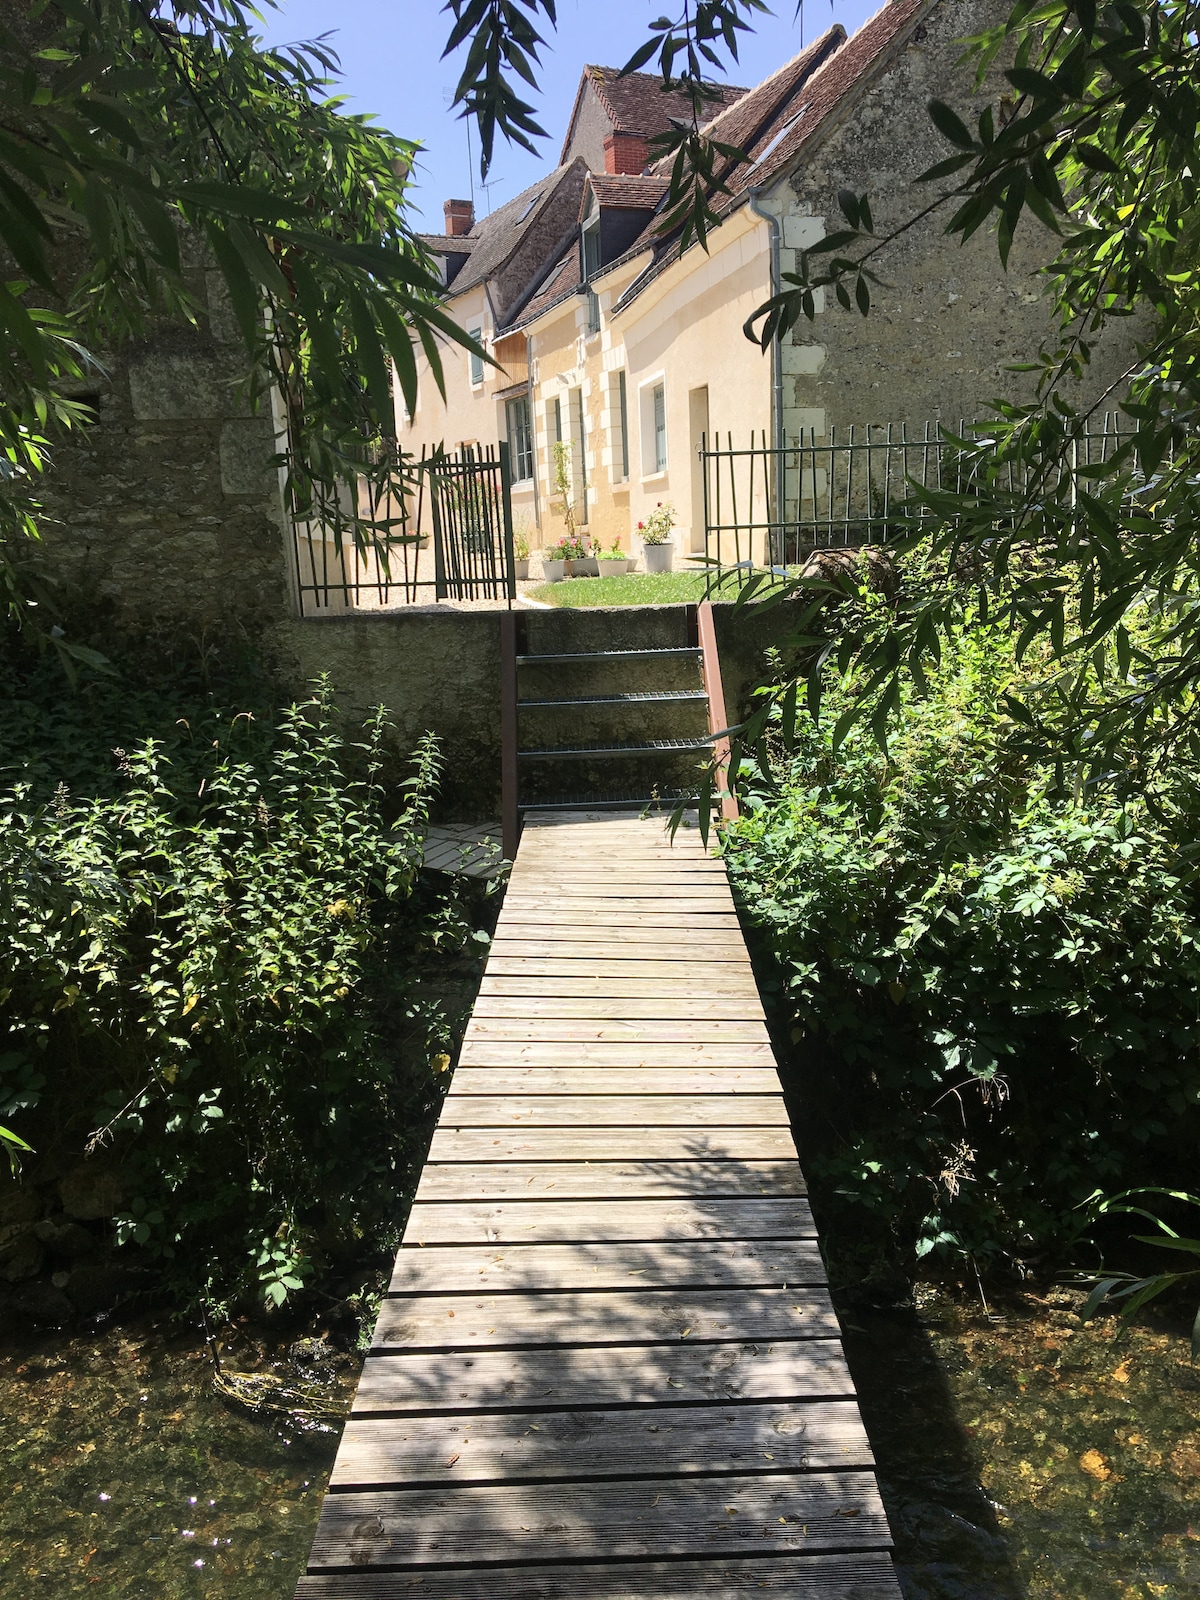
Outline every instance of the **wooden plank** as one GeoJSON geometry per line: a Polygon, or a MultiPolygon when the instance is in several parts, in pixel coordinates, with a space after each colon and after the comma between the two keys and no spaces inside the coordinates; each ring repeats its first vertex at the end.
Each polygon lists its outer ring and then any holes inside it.
{"type": "Polygon", "coordinates": [[[677,907],[689,917],[703,917],[713,910],[727,916],[733,912],[733,896],[721,885],[692,887],[675,882],[673,874],[659,881],[639,895],[636,886],[613,880],[590,883],[577,883],[572,880],[559,880],[551,890],[544,885],[526,887],[509,885],[504,901],[508,910],[595,910],[617,914],[627,909],[656,914],[664,905],[677,907]]]}
{"type": "Polygon", "coordinates": [[[641,1474],[688,1475],[745,1470],[799,1472],[867,1468],[874,1464],[854,1400],[805,1402],[709,1403],[687,1407],[646,1407],[637,1409],[545,1411],[477,1415],[468,1422],[453,1415],[349,1419],[330,1480],[332,1490],[416,1488],[518,1479],[529,1481],[585,1479],[594,1482],[641,1474]]]}
{"type": "Polygon", "coordinates": [[[546,1016],[528,1014],[519,1018],[496,1018],[485,1015],[472,1017],[468,1032],[472,1039],[543,1041],[571,1040],[614,1043],[633,1040],[667,1042],[705,1042],[722,1043],[730,1041],[770,1042],[764,1022],[758,1018],[736,1019],[700,1019],[684,1016],[673,1020],[615,1017],[603,1020],[546,1016]]]}
{"type": "Polygon", "coordinates": [[[795,1148],[788,1128],[600,1128],[493,1130],[460,1129],[439,1125],[430,1144],[429,1163],[543,1162],[650,1161],[758,1160],[795,1158],[795,1148]]]}
{"type": "Polygon", "coordinates": [[[752,971],[730,967],[719,976],[710,968],[696,975],[676,962],[663,963],[658,972],[648,963],[600,963],[595,960],[561,959],[534,962],[516,958],[499,957],[493,952],[481,981],[480,996],[533,997],[552,989],[555,996],[566,998],[650,999],[676,1004],[693,999],[705,1004],[718,1004],[731,997],[745,1004],[761,1006],[752,971]]]}
{"type": "Polygon", "coordinates": [[[695,1239],[648,1242],[538,1243],[432,1246],[406,1244],[397,1252],[388,1293],[445,1295],[453,1292],[614,1289],[818,1285],[825,1282],[824,1266],[815,1240],[712,1241],[695,1239]]]}
{"type": "Polygon", "coordinates": [[[860,1554],[776,1555],[738,1559],[725,1557],[655,1563],[625,1562],[614,1565],[548,1565],[446,1571],[424,1568],[417,1577],[411,1572],[346,1572],[301,1577],[294,1600],[694,1600],[746,1600],[749,1595],[797,1600],[902,1600],[892,1560],[885,1552],[860,1554]]]}
{"type": "Polygon", "coordinates": [[[805,1198],[746,1198],[711,1200],[684,1196],[676,1199],[615,1201],[599,1206],[589,1201],[532,1200],[498,1204],[471,1200],[454,1203],[414,1203],[410,1211],[404,1241],[422,1246],[469,1243],[696,1239],[815,1238],[810,1206],[805,1198]]]}
{"type": "Polygon", "coordinates": [[[744,973],[746,982],[753,983],[749,960],[742,949],[731,947],[721,954],[706,946],[701,952],[692,946],[675,948],[667,944],[652,945],[653,955],[643,955],[635,948],[615,947],[602,939],[593,942],[544,939],[510,939],[499,932],[494,940],[490,961],[519,961],[526,972],[531,962],[556,965],[572,961],[580,963],[583,970],[599,975],[671,977],[686,969],[693,981],[708,980],[708,967],[721,966],[736,974],[744,973]]]}
{"type": "Polygon", "coordinates": [[[782,1160],[666,1161],[608,1159],[600,1161],[489,1163],[473,1175],[456,1165],[427,1165],[421,1174],[416,1197],[419,1202],[471,1199],[500,1201],[553,1195],[554,1199],[597,1199],[610,1200],[701,1195],[706,1197],[803,1196],[808,1190],[794,1157],[782,1160]]]}
{"type": "Polygon", "coordinates": [[[589,894],[566,894],[558,883],[541,886],[538,891],[510,889],[504,900],[504,914],[513,921],[567,914],[578,916],[590,910],[610,919],[632,922],[645,919],[657,920],[674,913],[702,922],[722,918],[736,925],[737,919],[731,895],[727,889],[713,890],[703,896],[675,899],[670,885],[662,885],[639,895],[609,896],[603,889],[593,888],[589,894]]]}
{"type": "Polygon", "coordinates": [[[712,1093],[700,1096],[644,1095],[478,1095],[454,1094],[446,1101],[441,1118],[442,1128],[572,1127],[731,1126],[789,1126],[789,1121],[781,1093],[726,1095],[712,1093]]]}
{"type": "Polygon", "coordinates": [[[438,1411],[460,1417],[474,1412],[590,1406],[685,1404],[704,1400],[731,1401],[853,1397],[855,1389],[838,1339],[794,1341],[612,1346],[566,1346],[428,1354],[399,1352],[369,1355],[363,1369],[352,1412],[356,1416],[438,1411]]]}
{"type": "Polygon", "coordinates": [[[467,1350],[477,1348],[548,1346],[556,1344],[615,1345],[661,1341],[669,1343],[743,1340],[768,1344],[777,1339],[827,1338],[839,1334],[838,1323],[826,1290],[818,1288],[787,1289],[763,1287],[733,1290],[673,1290],[473,1294],[384,1298],[372,1340],[373,1349],[467,1350]]]}
{"type": "MultiPolygon", "coordinates": [[[[680,993],[677,986],[654,984],[652,996],[608,996],[557,992],[549,996],[536,980],[530,981],[528,993],[504,993],[505,982],[493,977],[485,993],[482,989],[474,1006],[473,1021],[492,1019],[620,1019],[717,1021],[722,1020],[752,1020],[763,1026],[763,1010],[757,998],[722,995],[680,993]]],[[[510,984],[523,980],[506,980],[510,984]]]]}
{"type": "Polygon", "coordinates": [[[886,1520],[871,1473],[850,1472],[829,1474],[772,1474],[704,1479],[656,1479],[564,1485],[535,1484],[327,1495],[312,1550],[310,1571],[328,1567],[421,1567],[463,1562],[657,1557],[743,1552],[746,1547],[792,1553],[852,1548],[887,1549],[890,1543],[886,1520]]]}
{"type": "Polygon", "coordinates": [[[647,1066],[637,1067],[583,1067],[479,1066],[459,1066],[454,1073],[451,1092],[456,1100],[477,1095],[670,1095],[779,1094],[779,1078],[774,1068],[750,1068],[731,1066],[688,1068],[647,1066]]]}
{"type": "MultiPolygon", "coordinates": [[[[661,947],[669,930],[676,928],[690,950],[697,952],[702,960],[730,960],[725,951],[734,952],[742,960],[745,950],[744,940],[735,922],[726,928],[711,927],[712,918],[701,929],[682,920],[661,919],[654,925],[608,922],[594,917],[557,919],[548,913],[533,922],[502,918],[494,937],[494,944],[548,940],[609,946],[627,945],[661,947]]],[[[622,949],[621,958],[629,958],[622,949]]]]}
{"type": "Polygon", "coordinates": [[[719,1042],[647,1041],[610,1042],[497,1040],[468,1033],[459,1052],[462,1066],[575,1066],[618,1067],[722,1066],[775,1068],[775,1058],[768,1040],[719,1042]]]}
{"type": "Polygon", "coordinates": [[[659,908],[657,913],[637,912],[626,915],[590,907],[580,910],[565,906],[557,909],[520,907],[506,908],[496,934],[514,938],[561,937],[571,939],[587,938],[592,932],[618,942],[651,942],[662,937],[665,931],[675,930],[705,946],[721,946],[732,941],[744,943],[738,920],[732,910],[689,913],[681,907],[677,910],[659,908]]]}

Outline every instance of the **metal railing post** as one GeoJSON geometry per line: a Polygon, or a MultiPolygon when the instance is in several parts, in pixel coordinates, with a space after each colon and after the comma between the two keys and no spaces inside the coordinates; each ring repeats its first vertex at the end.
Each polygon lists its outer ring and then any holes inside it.
{"type": "Polygon", "coordinates": [[[504,858],[510,862],[515,860],[520,834],[518,740],[517,613],[510,609],[500,614],[501,781],[502,785],[502,847],[504,858]]]}

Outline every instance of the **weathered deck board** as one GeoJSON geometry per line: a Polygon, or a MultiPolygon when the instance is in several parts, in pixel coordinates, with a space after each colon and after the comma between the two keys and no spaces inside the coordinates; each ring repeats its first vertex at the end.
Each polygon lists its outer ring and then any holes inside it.
{"type": "Polygon", "coordinates": [[[355,1416],[441,1411],[459,1419],[474,1412],[532,1411],[547,1408],[688,1404],[700,1401],[783,1400],[800,1391],[810,1398],[850,1398],[856,1393],[838,1339],[829,1338],[799,1342],[598,1346],[539,1347],[531,1352],[474,1350],[468,1355],[399,1353],[367,1362],[353,1407],[355,1416]]]}
{"type": "Polygon", "coordinates": [[[745,1600],[748,1595],[804,1600],[897,1600],[898,1592],[892,1562],[886,1554],[827,1554],[817,1563],[805,1557],[782,1556],[766,1561],[722,1558],[658,1563],[580,1564],[442,1571],[423,1569],[418,1581],[411,1572],[343,1573],[302,1577],[295,1600],[527,1600],[669,1600],[745,1600]]]}
{"type": "Polygon", "coordinates": [[[788,1239],[816,1237],[811,1212],[806,1199],[743,1198],[714,1200],[688,1198],[610,1201],[600,1208],[586,1201],[528,1200],[497,1204],[476,1201],[413,1204],[405,1241],[416,1244],[598,1242],[623,1239],[647,1241],[700,1238],[742,1240],[761,1238],[788,1239]]]}
{"type": "Polygon", "coordinates": [[[782,1094],[726,1095],[714,1092],[698,1096],[654,1093],[645,1082],[647,1071],[640,1069],[623,1069],[637,1073],[642,1093],[616,1095],[555,1093],[457,1096],[451,1126],[489,1128],[509,1126],[563,1127],[684,1126],[788,1126],[782,1094]]]}
{"type": "Polygon", "coordinates": [[[810,1285],[824,1283],[824,1269],[816,1242],[799,1240],[733,1241],[688,1241],[480,1244],[445,1246],[403,1246],[397,1256],[388,1292],[407,1294],[484,1290],[667,1288],[674,1286],[718,1287],[810,1285]]]}
{"type": "Polygon", "coordinates": [[[898,1600],[889,1539],[756,988],[722,866],[686,828],[672,842],[661,821],[591,815],[527,823],[472,1020],[422,1175],[337,1461],[299,1600],[644,1600],[784,1594],[820,1600],[898,1600]]]}

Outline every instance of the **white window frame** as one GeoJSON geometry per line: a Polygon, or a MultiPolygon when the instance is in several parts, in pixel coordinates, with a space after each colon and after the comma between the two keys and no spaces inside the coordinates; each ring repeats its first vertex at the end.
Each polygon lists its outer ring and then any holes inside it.
{"type": "MultiPolygon", "coordinates": [[[[482,357],[470,351],[469,356],[469,376],[472,389],[481,386],[484,380],[485,367],[482,357]]],[[[483,344],[483,327],[467,329],[470,338],[478,343],[483,344]]]]}
{"type": "Polygon", "coordinates": [[[669,466],[669,442],[665,374],[661,372],[652,376],[639,385],[638,402],[639,435],[641,478],[643,482],[665,477],[669,466]],[[660,392],[662,396],[661,454],[659,450],[659,433],[656,414],[657,408],[656,397],[660,392]]]}

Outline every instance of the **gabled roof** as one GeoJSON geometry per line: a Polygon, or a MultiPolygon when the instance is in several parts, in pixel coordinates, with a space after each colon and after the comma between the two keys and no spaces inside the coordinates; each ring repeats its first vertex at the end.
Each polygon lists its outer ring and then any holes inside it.
{"type": "MultiPolygon", "coordinates": [[[[719,174],[728,192],[713,195],[712,208],[721,219],[745,201],[747,194],[776,180],[811,148],[818,135],[834,125],[881,68],[893,60],[893,47],[937,0],[890,0],[849,39],[837,24],[818,41],[706,124],[705,131],[714,139],[743,148],[748,159],[731,164],[719,174]]],[[[616,303],[618,310],[631,301],[675,259],[678,236],[660,237],[652,221],[627,253],[653,250],[652,260],[616,303]]],[[[653,170],[657,176],[667,176],[669,162],[659,162],[653,170]]]]}
{"type": "Polygon", "coordinates": [[[782,137],[769,152],[764,144],[758,155],[753,173],[747,174],[748,182],[757,186],[771,182],[793,163],[796,156],[813,144],[818,134],[829,130],[871,81],[876,71],[891,65],[892,49],[925,12],[932,9],[939,0],[890,0],[858,29],[816,72],[797,101],[797,109],[803,106],[803,115],[785,130],[782,137]]]}
{"type": "Polygon", "coordinates": [[[461,235],[433,234],[420,233],[417,237],[423,245],[434,254],[453,254],[466,255],[472,252],[479,241],[475,234],[461,235]]]}
{"type": "MultiPolygon", "coordinates": [[[[679,92],[663,92],[660,75],[636,72],[621,78],[619,69],[589,64],[581,76],[559,159],[564,162],[571,145],[585,91],[590,84],[616,131],[637,134],[649,139],[668,130],[671,117],[691,118],[691,102],[688,96],[679,92]]],[[[713,102],[713,107],[729,105],[747,91],[741,87],[721,85],[719,100],[713,102]]]]}
{"type": "Polygon", "coordinates": [[[437,255],[467,254],[468,259],[452,283],[449,293],[454,298],[487,282],[498,322],[508,321],[536,284],[548,260],[556,260],[566,240],[575,234],[587,168],[580,158],[557,169],[478,222],[469,235],[422,235],[423,243],[437,255]]]}
{"type": "Polygon", "coordinates": [[[669,187],[669,178],[664,176],[616,175],[591,173],[585,189],[584,206],[586,210],[588,190],[594,195],[598,204],[605,207],[642,210],[655,209],[669,187]]]}
{"type": "Polygon", "coordinates": [[[558,302],[572,297],[579,287],[580,278],[578,252],[574,239],[557,258],[511,325],[523,326],[534,320],[558,302]]]}

